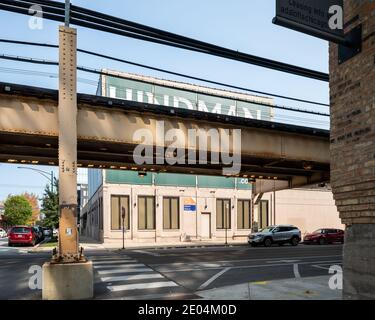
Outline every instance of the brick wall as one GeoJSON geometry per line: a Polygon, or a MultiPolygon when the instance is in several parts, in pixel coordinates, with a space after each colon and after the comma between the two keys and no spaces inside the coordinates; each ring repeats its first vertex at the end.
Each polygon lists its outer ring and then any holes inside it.
{"type": "Polygon", "coordinates": [[[337,207],[344,224],[363,223],[375,223],[375,0],[345,0],[345,23],[352,22],[345,28],[346,33],[361,22],[363,26],[363,47],[361,53],[340,65],[338,63],[338,47],[335,43],[330,45],[330,78],[331,114],[331,183],[337,207]]]}

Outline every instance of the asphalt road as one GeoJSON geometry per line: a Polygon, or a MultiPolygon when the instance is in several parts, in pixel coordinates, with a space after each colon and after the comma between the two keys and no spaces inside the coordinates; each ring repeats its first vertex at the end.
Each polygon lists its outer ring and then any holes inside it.
{"type": "MultiPolygon", "coordinates": [[[[199,298],[199,291],[248,282],[253,282],[300,277],[309,277],[327,275],[330,265],[341,265],[342,259],[342,244],[321,246],[317,245],[300,245],[296,247],[289,246],[265,248],[253,248],[246,246],[171,249],[160,249],[113,251],[105,250],[87,251],[86,255],[93,261],[95,273],[95,299],[186,299],[199,298]]],[[[0,243],[0,299],[41,299],[41,290],[29,288],[29,281],[32,274],[29,267],[40,266],[50,258],[50,253],[27,253],[27,248],[8,248],[1,238],[0,243]]]]}
{"type": "Polygon", "coordinates": [[[194,292],[199,290],[215,288],[233,284],[299,277],[307,277],[325,275],[329,273],[327,267],[336,264],[342,264],[342,245],[312,246],[301,245],[297,247],[288,246],[265,248],[253,248],[246,246],[224,248],[208,248],[190,249],[133,251],[127,255],[135,258],[184,287],[194,292]]]}

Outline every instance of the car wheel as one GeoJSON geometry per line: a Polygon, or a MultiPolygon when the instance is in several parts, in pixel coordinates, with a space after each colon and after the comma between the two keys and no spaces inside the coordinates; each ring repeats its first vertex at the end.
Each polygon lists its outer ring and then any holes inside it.
{"type": "Polygon", "coordinates": [[[272,244],[272,240],[270,238],[266,238],[264,241],[264,246],[266,247],[270,247],[272,244]]]}
{"type": "Polygon", "coordinates": [[[320,238],[319,240],[319,244],[322,245],[324,245],[326,242],[324,238],[320,238]]]}
{"type": "Polygon", "coordinates": [[[299,239],[297,237],[293,237],[291,240],[292,247],[293,246],[297,246],[299,243],[299,239]]]}

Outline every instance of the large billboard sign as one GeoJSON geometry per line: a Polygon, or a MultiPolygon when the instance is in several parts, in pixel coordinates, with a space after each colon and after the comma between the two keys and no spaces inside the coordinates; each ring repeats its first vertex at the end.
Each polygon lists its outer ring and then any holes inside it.
{"type": "Polygon", "coordinates": [[[99,94],[110,97],[123,99],[145,103],[200,111],[260,120],[273,121],[273,99],[255,96],[223,90],[213,89],[184,83],[125,73],[121,73],[121,77],[106,75],[102,76],[99,94]]]}
{"type": "Polygon", "coordinates": [[[343,0],[276,0],[276,16],[273,21],[273,23],[323,39],[334,42],[343,44],[345,41],[343,26],[343,0]]]}

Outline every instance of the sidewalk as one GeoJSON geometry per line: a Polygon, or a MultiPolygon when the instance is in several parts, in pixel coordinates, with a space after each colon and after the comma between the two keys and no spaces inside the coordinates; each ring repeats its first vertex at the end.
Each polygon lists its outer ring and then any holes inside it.
{"type": "Polygon", "coordinates": [[[316,277],[296,278],[261,282],[247,283],[237,285],[218,288],[201,291],[195,293],[206,300],[342,300],[342,290],[331,290],[328,285],[330,276],[320,276],[316,277]]]}
{"type": "MultiPolygon", "coordinates": [[[[171,242],[149,243],[125,243],[125,249],[131,250],[142,249],[162,249],[185,248],[191,248],[214,247],[224,247],[226,244],[221,241],[214,242],[200,241],[191,241],[187,242],[171,242]]],[[[122,249],[122,242],[105,243],[101,243],[90,238],[80,236],[80,245],[86,250],[113,250],[122,249]]],[[[52,251],[53,248],[49,247],[41,247],[39,246],[29,250],[29,252],[37,252],[52,251]]],[[[228,246],[240,246],[247,245],[246,241],[233,240],[228,242],[228,246]]]]}

